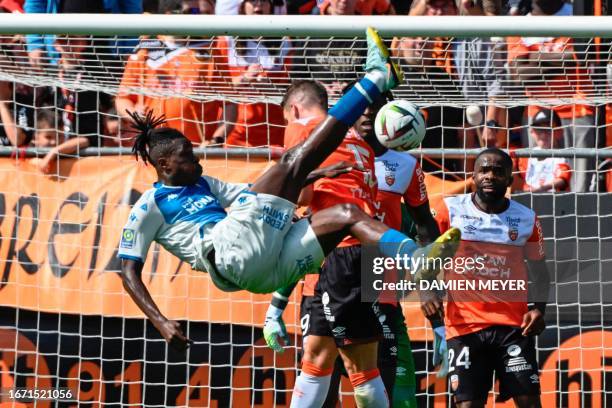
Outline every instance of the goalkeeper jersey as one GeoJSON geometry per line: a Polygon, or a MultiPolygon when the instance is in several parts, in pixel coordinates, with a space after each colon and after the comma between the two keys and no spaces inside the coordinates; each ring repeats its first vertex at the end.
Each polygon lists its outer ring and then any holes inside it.
{"type": "Polygon", "coordinates": [[[202,258],[213,245],[210,241],[205,240],[206,234],[210,228],[227,216],[224,208],[229,206],[239,194],[247,188],[248,184],[230,184],[204,175],[195,185],[174,187],[156,183],[152,189],[146,191],[135,204],[122,232],[118,256],[123,259],[131,259],[144,263],[151,243],[155,240],[169,252],[190,265],[193,269],[205,271],[202,258]]]}

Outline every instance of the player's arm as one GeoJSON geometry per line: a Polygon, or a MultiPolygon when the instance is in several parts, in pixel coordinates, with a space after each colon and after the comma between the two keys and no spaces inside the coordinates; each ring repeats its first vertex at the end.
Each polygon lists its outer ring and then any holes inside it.
{"type": "Polygon", "coordinates": [[[524,336],[535,335],[541,334],[545,328],[545,321],[544,319],[550,286],[550,278],[546,264],[546,262],[543,258],[542,260],[527,260],[527,264],[529,275],[528,295],[529,303],[529,311],[523,317],[523,322],[522,327],[524,336]]]}
{"type": "Polygon", "coordinates": [[[322,178],[334,178],[342,174],[350,172],[352,168],[351,164],[345,161],[341,161],[333,164],[329,166],[319,168],[312,171],[307,177],[304,183],[304,186],[307,186],[322,178]]]}
{"type": "Polygon", "coordinates": [[[417,239],[420,244],[426,244],[431,242],[440,235],[440,231],[436,222],[431,213],[431,211],[428,200],[425,203],[415,207],[407,205],[406,209],[416,226],[417,235],[417,239]]]}
{"type": "Polygon", "coordinates": [[[175,348],[179,350],[183,350],[187,347],[190,340],[183,335],[179,322],[168,320],[160,311],[143,282],[141,276],[144,263],[134,259],[127,259],[123,258],[121,263],[122,271],[121,277],[124,287],[132,299],[153,324],[168,343],[175,348]]]}
{"type": "Polygon", "coordinates": [[[528,290],[528,298],[530,305],[529,310],[523,317],[523,322],[521,326],[524,336],[533,335],[539,335],[545,328],[545,323],[544,318],[550,287],[550,276],[546,265],[541,224],[536,216],[532,234],[528,240],[525,250],[525,257],[528,270],[529,281],[528,290]]]}
{"type": "Polygon", "coordinates": [[[276,352],[282,353],[284,350],[279,340],[282,338],[286,346],[290,344],[290,340],[283,320],[282,315],[287,305],[290,296],[297,284],[297,282],[287,287],[279,289],[273,293],[270,304],[266,313],[265,322],[263,330],[264,338],[268,346],[276,352]]]}
{"type": "Polygon", "coordinates": [[[182,350],[187,346],[188,340],[183,336],[178,322],[169,321],[160,311],[143,282],[141,277],[143,266],[151,244],[157,236],[157,232],[163,224],[163,217],[151,196],[153,191],[145,193],[135,204],[122,231],[118,254],[122,261],[122,271],[121,276],[124,287],[134,302],[151,321],[165,339],[175,348],[182,350]]]}

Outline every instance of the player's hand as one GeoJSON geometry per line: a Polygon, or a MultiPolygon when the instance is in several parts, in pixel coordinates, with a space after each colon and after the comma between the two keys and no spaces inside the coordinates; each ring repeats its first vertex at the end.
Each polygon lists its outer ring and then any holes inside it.
{"type": "Polygon", "coordinates": [[[420,297],[421,303],[421,309],[425,317],[429,319],[443,319],[444,315],[444,307],[442,299],[433,291],[427,291],[423,290],[418,292],[420,297]]]}
{"type": "Polygon", "coordinates": [[[270,305],[266,314],[265,324],[263,330],[264,338],[268,346],[276,352],[283,354],[284,350],[283,346],[280,342],[281,337],[285,346],[289,345],[290,341],[282,316],[283,310],[280,309],[272,305],[270,305]]]}
{"type": "Polygon", "coordinates": [[[184,352],[193,342],[184,335],[179,322],[170,320],[166,320],[159,325],[158,329],[165,340],[169,343],[171,347],[178,351],[184,352]]]}
{"type": "Polygon", "coordinates": [[[544,330],[546,326],[545,322],[544,317],[541,311],[537,309],[533,309],[524,314],[521,329],[523,329],[522,335],[524,336],[537,335],[541,334],[544,330]]]}
{"type": "Polygon", "coordinates": [[[448,352],[445,329],[445,326],[439,326],[433,329],[434,333],[434,347],[433,362],[434,366],[439,367],[436,375],[438,379],[439,378],[445,378],[448,373],[448,352]]]}

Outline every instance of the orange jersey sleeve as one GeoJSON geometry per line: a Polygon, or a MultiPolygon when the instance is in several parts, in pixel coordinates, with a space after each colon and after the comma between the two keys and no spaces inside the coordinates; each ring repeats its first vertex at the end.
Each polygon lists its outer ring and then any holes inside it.
{"type": "Polygon", "coordinates": [[[415,165],[412,177],[409,185],[403,196],[404,201],[408,206],[413,207],[417,207],[423,204],[428,201],[427,191],[425,183],[425,175],[418,161],[417,161],[415,165]]]}
{"type": "Polygon", "coordinates": [[[432,216],[438,225],[439,231],[442,233],[446,231],[450,228],[450,222],[449,211],[444,200],[439,200],[431,209],[432,216]]]}
{"type": "Polygon", "coordinates": [[[543,235],[541,224],[539,220],[536,216],[532,233],[525,246],[525,255],[526,259],[531,260],[541,260],[545,258],[543,235]]]}

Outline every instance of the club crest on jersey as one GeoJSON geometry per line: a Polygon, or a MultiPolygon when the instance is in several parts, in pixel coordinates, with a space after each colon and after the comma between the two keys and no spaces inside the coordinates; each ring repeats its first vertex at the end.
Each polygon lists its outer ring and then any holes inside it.
{"type": "Polygon", "coordinates": [[[511,228],[510,230],[509,228],[508,234],[509,238],[513,241],[516,241],[517,237],[518,239],[518,234],[519,234],[517,229],[515,228],[511,228]]]}
{"type": "Polygon", "coordinates": [[[450,379],[451,385],[452,390],[455,391],[457,390],[459,384],[459,380],[458,375],[454,374],[452,374],[450,379]]]}
{"type": "Polygon", "coordinates": [[[385,176],[385,182],[386,182],[388,186],[392,186],[395,182],[396,178],[395,179],[395,174],[391,173],[387,173],[385,176]]]}
{"type": "Polygon", "coordinates": [[[509,238],[513,241],[515,241],[518,237],[519,233],[518,228],[522,219],[519,217],[511,217],[507,216],[506,219],[506,224],[507,222],[509,228],[508,233],[509,238]]]}

